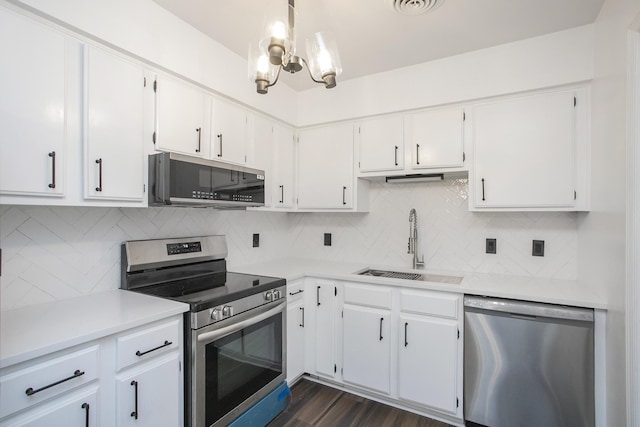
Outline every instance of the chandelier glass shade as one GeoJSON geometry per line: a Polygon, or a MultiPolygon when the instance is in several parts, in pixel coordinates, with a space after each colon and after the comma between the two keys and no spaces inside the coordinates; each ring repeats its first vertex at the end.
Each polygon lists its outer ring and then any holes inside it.
{"type": "Polygon", "coordinates": [[[336,78],[343,71],[336,42],[331,34],[320,32],[314,34],[305,40],[306,51],[308,60],[296,55],[295,24],[295,0],[287,0],[288,4],[284,14],[272,13],[265,25],[264,36],[258,43],[249,45],[248,66],[248,72],[250,81],[254,82],[258,93],[264,94],[268,93],[268,88],[276,84],[282,70],[293,74],[306,67],[312,80],[317,83],[324,84],[326,88],[332,88],[336,86],[336,78]]]}

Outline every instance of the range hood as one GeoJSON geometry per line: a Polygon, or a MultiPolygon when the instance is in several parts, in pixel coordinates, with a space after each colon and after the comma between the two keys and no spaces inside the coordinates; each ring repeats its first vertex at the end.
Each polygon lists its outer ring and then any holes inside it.
{"type": "Polygon", "coordinates": [[[264,171],[207,159],[198,158],[174,153],[160,153],[149,156],[149,206],[210,207],[221,209],[242,209],[248,207],[264,206],[264,182],[265,178],[264,171]]]}
{"type": "Polygon", "coordinates": [[[389,176],[384,179],[388,183],[402,183],[423,182],[427,182],[442,181],[444,178],[444,174],[407,174],[409,175],[389,176]]]}

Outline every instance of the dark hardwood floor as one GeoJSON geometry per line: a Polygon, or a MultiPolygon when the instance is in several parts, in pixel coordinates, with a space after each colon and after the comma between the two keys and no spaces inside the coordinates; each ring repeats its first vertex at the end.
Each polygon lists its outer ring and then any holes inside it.
{"type": "Polygon", "coordinates": [[[283,412],[266,427],[307,427],[311,426],[326,427],[353,427],[357,426],[376,427],[448,427],[448,424],[437,421],[408,412],[310,381],[302,379],[292,387],[292,399],[283,412]]]}

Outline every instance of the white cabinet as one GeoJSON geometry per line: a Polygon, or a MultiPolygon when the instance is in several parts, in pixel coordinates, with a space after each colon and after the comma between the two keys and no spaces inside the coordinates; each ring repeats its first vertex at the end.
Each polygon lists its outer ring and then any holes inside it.
{"type": "Polygon", "coordinates": [[[0,8],[0,55],[2,62],[0,69],[0,121],[2,136],[0,143],[0,194],[52,196],[63,196],[65,192],[65,181],[66,143],[65,126],[68,116],[65,93],[66,77],[65,46],[66,41],[64,36],[40,24],[18,15],[4,8],[0,8]]]}
{"type": "Polygon", "coordinates": [[[585,191],[578,191],[577,184],[578,173],[576,144],[578,139],[583,139],[582,121],[575,120],[581,116],[576,105],[581,103],[580,108],[584,108],[585,98],[576,91],[560,91],[477,105],[472,111],[474,155],[470,186],[472,194],[472,209],[508,209],[521,208],[528,209],[545,208],[570,210],[576,206],[577,197],[586,198],[585,191]]]}
{"type": "Polygon", "coordinates": [[[156,109],[154,141],[156,150],[176,152],[199,157],[209,157],[211,96],[200,89],[174,78],[162,75],[158,75],[154,84],[156,109]]]}
{"type": "Polygon", "coordinates": [[[264,186],[265,194],[264,203],[265,207],[269,207],[276,202],[273,200],[279,196],[274,194],[274,189],[277,171],[274,165],[274,158],[273,154],[274,146],[274,123],[259,116],[253,118],[252,134],[250,139],[253,141],[253,150],[248,162],[249,166],[261,170],[265,171],[265,181],[264,186]]]}
{"type": "Polygon", "coordinates": [[[406,145],[406,149],[410,151],[412,169],[435,168],[449,168],[462,167],[464,162],[464,111],[461,107],[452,109],[437,109],[424,111],[405,115],[404,122],[406,145]]]}
{"type": "Polygon", "coordinates": [[[402,116],[384,116],[378,118],[366,120],[359,123],[356,137],[359,141],[359,168],[360,172],[368,172],[402,170],[404,167],[404,149],[403,126],[402,116]]]}
{"type": "Polygon", "coordinates": [[[17,417],[6,424],[0,422],[0,426],[9,425],[15,427],[49,427],[53,426],[80,427],[94,426],[98,425],[96,420],[97,402],[97,389],[93,388],[79,394],[73,393],[43,406],[37,410],[32,411],[25,416],[17,417]]]}
{"type": "Polygon", "coordinates": [[[293,282],[287,284],[287,347],[286,351],[287,363],[287,382],[290,386],[305,372],[305,330],[306,324],[305,320],[304,279],[293,282]]]}
{"type": "Polygon", "coordinates": [[[353,205],[354,190],[353,165],[353,124],[341,124],[302,130],[298,133],[298,209],[350,209],[353,205]]]}
{"type": "Polygon", "coordinates": [[[143,156],[144,95],[146,83],[144,70],[139,66],[94,47],[88,47],[85,53],[85,132],[84,143],[85,197],[93,199],[139,200],[143,199],[145,182],[143,156]]]}
{"type": "Polygon", "coordinates": [[[292,128],[287,127],[280,125],[275,125],[274,130],[274,155],[273,188],[272,205],[277,208],[285,208],[289,209],[294,207],[294,182],[295,174],[294,163],[295,157],[294,132],[292,128]]]}
{"type": "Polygon", "coordinates": [[[212,127],[212,139],[211,158],[215,159],[245,165],[247,158],[247,139],[248,117],[247,112],[243,109],[236,105],[217,98],[213,100],[212,127]]]}
{"type": "Polygon", "coordinates": [[[338,326],[337,322],[338,312],[338,283],[321,280],[310,281],[306,288],[306,307],[309,311],[312,337],[308,354],[311,358],[311,368],[309,372],[328,378],[335,378],[338,371],[337,360],[338,326]]]}
{"type": "Polygon", "coordinates": [[[182,384],[182,374],[179,368],[179,355],[176,351],[169,355],[145,364],[118,377],[116,381],[116,388],[117,426],[146,426],[150,427],[163,426],[178,426],[182,421],[180,409],[183,405],[179,391],[182,384]]]}
{"type": "Polygon", "coordinates": [[[423,291],[401,290],[399,326],[398,333],[400,338],[399,343],[397,390],[399,399],[447,413],[461,416],[462,380],[462,359],[460,326],[461,297],[456,295],[423,291]]]}

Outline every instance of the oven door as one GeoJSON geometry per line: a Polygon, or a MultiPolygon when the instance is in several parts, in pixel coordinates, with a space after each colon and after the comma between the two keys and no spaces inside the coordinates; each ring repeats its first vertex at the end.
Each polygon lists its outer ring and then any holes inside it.
{"type": "Polygon", "coordinates": [[[191,398],[191,427],[225,426],[274,389],[285,380],[286,370],[286,300],[275,304],[267,304],[258,308],[192,332],[191,398]]]}

